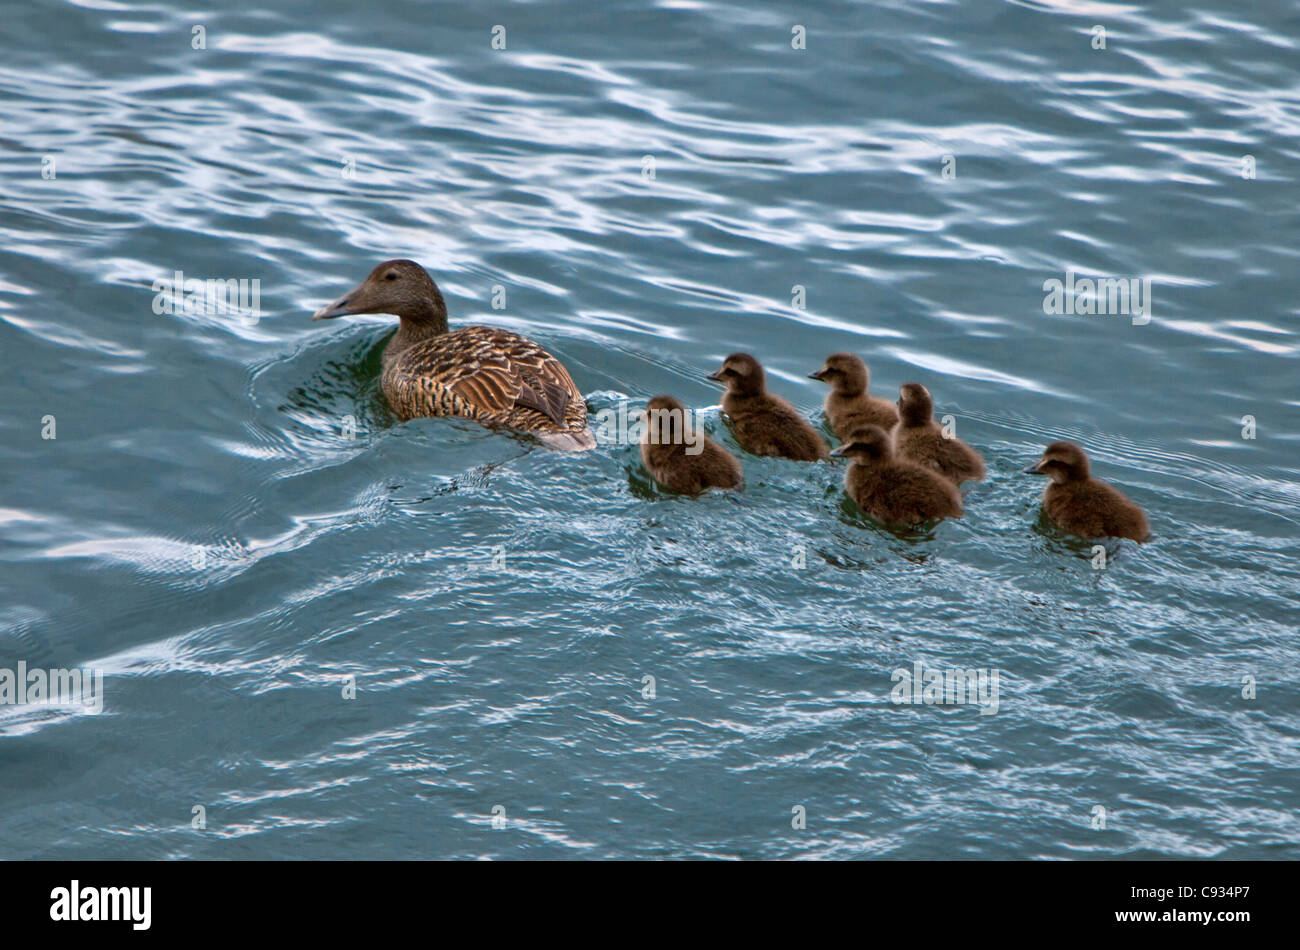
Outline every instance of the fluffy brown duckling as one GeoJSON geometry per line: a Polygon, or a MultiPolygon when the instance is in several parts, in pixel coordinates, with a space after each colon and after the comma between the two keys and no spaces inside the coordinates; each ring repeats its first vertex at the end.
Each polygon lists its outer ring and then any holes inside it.
{"type": "Polygon", "coordinates": [[[713,440],[700,428],[692,425],[688,411],[680,401],[671,396],[662,395],[652,398],[647,405],[646,425],[642,435],[641,454],[645,468],[660,485],[670,491],[683,494],[698,494],[709,488],[733,489],[741,486],[743,479],[741,466],[733,455],[713,440]]]}
{"type": "Polygon", "coordinates": [[[358,287],[316,312],[314,321],[356,314],[396,314],[400,327],[383,351],[381,385],[390,406],[402,420],[428,416],[462,416],[490,426],[501,426],[529,432],[551,447],[572,450],[594,449],[596,441],[587,424],[587,410],[583,396],[563,364],[537,344],[508,330],[485,326],[469,326],[449,332],[444,298],[428,273],[414,261],[398,259],[380,263],[358,287]]]}
{"type": "Polygon", "coordinates": [[[899,421],[892,433],[895,453],[901,458],[935,470],[955,484],[968,480],[981,480],[985,475],[985,464],[981,455],[958,438],[945,438],[942,428],[933,418],[933,403],[931,395],[925,387],[918,383],[907,383],[901,387],[898,403],[899,421]]]}
{"type": "Polygon", "coordinates": [[[867,425],[876,425],[889,432],[898,421],[898,412],[892,402],[868,395],[870,375],[865,362],[853,354],[840,352],[828,356],[823,367],[816,372],[809,374],[809,378],[824,381],[831,386],[824,403],[826,416],[836,437],[842,441],[855,431],[867,425]]]}
{"type": "Polygon", "coordinates": [[[777,456],[798,461],[814,461],[826,458],[828,454],[827,444],[811,425],[786,401],[765,391],[765,373],[756,359],[745,353],[736,353],[727,357],[720,369],[709,375],[709,379],[722,382],[727,388],[722,400],[722,408],[731,420],[736,439],[746,451],[758,456],[777,456]]]}
{"type": "Polygon", "coordinates": [[[895,457],[891,437],[879,426],[867,426],[855,432],[831,454],[851,459],[844,480],[845,492],[871,517],[892,527],[908,527],[939,518],[960,517],[963,513],[961,498],[956,486],[933,470],[895,457]]]}
{"type": "Polygon", "coordinates": [[[1117,537],[1142,542],[1150,536],[1147,519],[1142,510],[1117,489],[1090,476],[1090,462],[1082,448],[1068,441],[1057,441],[1047,446],[1040,460],[1023,471],[1028,474],[1046,475],[1052,480],[1043,493],[1043,510],[1051,521],[1063,531],[1084,538],[1117,537]]]}

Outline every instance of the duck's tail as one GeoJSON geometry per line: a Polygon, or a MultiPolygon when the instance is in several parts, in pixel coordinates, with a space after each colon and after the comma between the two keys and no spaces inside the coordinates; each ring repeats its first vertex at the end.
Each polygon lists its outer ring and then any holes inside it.
{"type": "Polygon", "coordinates": [[[532,433],[544,444],[550,448],[562,451],[586,451],[596,448],[597,442],[589,426],[579,430],[559,431],[536,431],[532,433]]]}

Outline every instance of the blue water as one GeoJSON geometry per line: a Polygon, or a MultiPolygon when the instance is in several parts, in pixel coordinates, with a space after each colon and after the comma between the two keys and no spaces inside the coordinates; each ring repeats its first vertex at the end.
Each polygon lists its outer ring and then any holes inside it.
{"type": "Polygon", "coordinates": [[[172,2],[8,3],[0,47],[0,465],[0,668],[102,670],[102,712],[67,704],[0,705],[0,858],[554,858],[558,857],[895,858],[1300,857],[1299,502],[1300,5],[933,2],[501,4],[288,2],[197,12],[172,2]],[[455,419],[396,423],[377,388],[378,357],[393,322],[380,316],[313,324],[308,315],[391,256],[419,259],[441,283],[454,324],[487,322],[529,334],[566,362],[595,413],[664,392],[683,398],[745,465],[746,491],[685,500],[655,492],[631,444],[568,456],[455,419]],[[909,536],[880,530],[843,499],[839,463],[795,464],[740,454],[705,375],[742,348],[765,361],[772,389],[818,421],[824,389],[804,376],[836,349],[866,357],[878,395],[916,379],[989,463],[989,479],[965,490],[967,516],[909,536]],[[1113,545],[1107,564],[1038,522],[1040,482],[1017,473],[1058,437],[1085,445],[1097,472],[1147,509],[1155,537],[1113,545]],[[1151,319],[1044,313],[1044,282],[1067,273],[1151,279],[1151,319]],[[179,271],[193,278],[260,280],[260,317],[154,313],[154,283],[179,271]],[[893,703],[893,674],[916,666],[998,672],[998,709],[893,703]]]}

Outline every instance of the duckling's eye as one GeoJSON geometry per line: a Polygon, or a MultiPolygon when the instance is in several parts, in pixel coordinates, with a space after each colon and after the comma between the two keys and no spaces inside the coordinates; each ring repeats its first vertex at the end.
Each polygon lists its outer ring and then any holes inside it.
{"type": "Polygon", "coordinates": [[[397,276],[396,272],[389,271],[385,276],[384,279],[389,281],[397,279],[397,276]]]}

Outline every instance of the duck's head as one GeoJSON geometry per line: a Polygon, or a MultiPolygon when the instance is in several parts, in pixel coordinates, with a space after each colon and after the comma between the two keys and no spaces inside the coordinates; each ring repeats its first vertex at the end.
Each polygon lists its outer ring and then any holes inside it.
{"type": "Polygon", "coordinates": [[[816,372],[809,374],[809,378],[823,381],[829,384],[835,392],[847,396],[855,396],[867,391],[869,383],[869,372],[864,361],[854,354],[841,352],[828,356],[823,367],[816,372]]]}
{"type": "Polygon", "coordinates": [[[439,289],[423,267],[411,260],[395,259],[383,263],[374,268],[365,280],[355,288],[316,312],[313,321],[360,314],[393,314],[405,321],[422,325],[431,325],[446,331],[446,307],[439,289]]]}
{"type": "Polygon", "coordinates": [[[904,425],[912,426],[923,425],[932,419],[933,411],[933,400],[926,387],[918,383],[907,383],[900,387],[900,395],[897,405],[901,421],[904,425]]]}
{"type": "Polygon", "coordinates": [[[721,382],[731,391],[739,393],[760,393],[764,390],[765,378],[763,369],[755,358],[746,353],[735,353],[725,359],[721,368],[708,376],[709,379],[721,382]]]}
{"type": "Polygon", "coordinates": [[[889,435],[880,427],[872,425],[854,431],[846,441],[831,452],[832,456],[845,457],[853,460],[874,461],[887,461],[892,458],[893,452],[889,435]]]}
{"type": "Polygon", "coordinates": [[[1057,483],[1087,480],[1090,475],[1089,460],[1080,446],[1067,441],[1057,441],[1047,446],[1039,461],[1025,468],[1023,472],[1027,474],[1046,475],[1057,483]]]}

